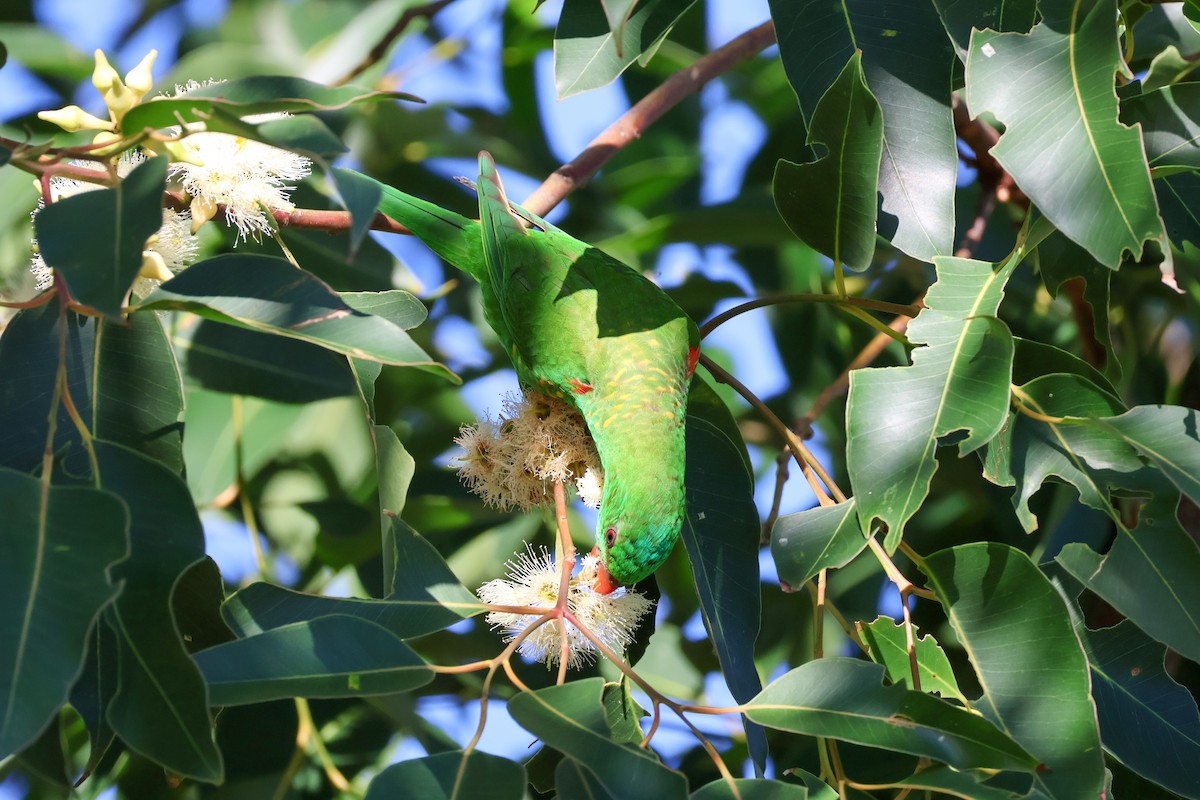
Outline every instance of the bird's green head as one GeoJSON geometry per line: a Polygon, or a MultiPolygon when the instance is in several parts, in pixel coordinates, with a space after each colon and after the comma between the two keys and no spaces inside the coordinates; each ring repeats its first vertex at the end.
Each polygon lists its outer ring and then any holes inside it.
{"type": "Polygon", "coordinates": [[[619,586],[634,584],[651,574],[666,560],[679,537],[684,515],[683,488],[681,484],[649,487],[649,491],[644,490],[627,494],[614,487],[610,490],[611,481],[606,481],[600,511],[595,554],[601,558],[595,588],[598,593],[608,594],[619,586]]]}

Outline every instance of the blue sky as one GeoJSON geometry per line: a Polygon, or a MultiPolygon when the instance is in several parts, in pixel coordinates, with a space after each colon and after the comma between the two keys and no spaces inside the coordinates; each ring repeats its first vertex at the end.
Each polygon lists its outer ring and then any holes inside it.
{"type": "MultiPolygon", "coordinates": [[[[505,0],[457,0],[437,16],[431,36],[461,38],[465,46],[455,58],[420,62],[431,40],[413,37],[396,49],[391,67],[422,63],[406,73],[405,89],[436,103],[503,113],[509,108],[500,76],[501,37],[499,19],[505,0]]],[[[135,2],[106,3],[103,15],[83,0],[35,0],[37,19],[86,53],[102,47],[121,72],[131,68],[151,47],[160,51],[155,74],[163,75],[175,60],[183,29],[216,25],[226,13],[227,3],[216,0],[189,0],[157,15],[120,50],[112,52],[118,34],[140,11],[135,2]]],[[[739,193],[746,168],[766,139],[766,128],[749,107],[732,96],[719,80],[703,89],[700,145],[702,164],[701,203],[714,204],[728,201],[739,193]]],[[[576,156],[589,140],[630,106],[623,81],[560,102],[554,97],[553,59],[548,51],[537,60],[535,76],[539,113],[554,155],[564,161],[576,156]]],[[[763,310],[742,316],[718,329],[706,343],[732,354],[739,377],[761,397],[770,398],[788,390],[787,380],[763,310]]],[[[653,275],[667,287],[683,281],[692,271],[736,282],[750,298],[755,290],[730,247],[676,243],[661,249],[653,275]]],[[[0,121],[56,104],[54,95],[12,59],[0,72],[0,121]]],[[[706,4],[706,28],[710,46],[718,46],[769,16],[766,0],[721,0],[706,4]]],[[[488,360],[470,323],[434,308],[434,345],[453,366],[479,366],[488,360]]],[[[244,529],[219,518],[205,518],[209,550],[234,581],[249,568],[244,529]]],[[[379,240],[403,261],[420,286],[434,288],[446,278],[445,267],[413,238],[380,235],[379,240]]],[[[514,728],[499,702],[494,704],[480,749],[516,758],[524,757],[531,737],[514,728]]],[[[479,708],[425,698],[421,713],[444,724],[451,735],[464,742],[472,735],[479,708]]],[[[517,388],[512,370],[503,370],[463,387],[466,401],[478,412],[498,410],[501,392],[517,388]]],[[[764,516],[771,502],[775,453],[752,448],[756,464],[764,467],[755,497],[764,516]]],[[[666,724],[655,740],[671,759],[694,744],[694,739],[666,724]]],[[[783,513],[809,507],[815,502],[803,480],[790,480],[784,499],[783,513]]],[[[523,176],[501,164],[507,188],[514,197],[525,197],[542,176],[523,176]]],[[[475,172],[472,162],[442,159],[429,163],[434,171],[449,177],[475,172]]],[[[83,83],[74,101],[97,111],[98,99],[89,83],[83,83]]],[[[549,0],[537,14],[547,25],[556,20],[562,0],[549,0]]],[[[729,703],[719,680],[708,680],[707,690],[717,704],[729,703]]],[[[21,788],[11,782],[0,786],[0,798],[18,797],[21,788]]],[[[703,719],[720,742],[726,721],[703,719]]],[[[399,743],[396,758],[422,755],[408,743],[399,743]]],[[[690,637],[704,634],[697,617],[683,632],[690,637]]],[[[769,554],[763,553],[764,579],[774,581],[769,554]]],[[[461,126],[466,118],[448,109],[448,124],[461,126]]],[[[561,218],[565,208],[551,214],[551,221],[561,218]]],[[[818,457],[828,456],[817,439],[818,457]]],[[[725,301],[718,311],[739,301],[725,301]]],[[[289,575],[287,563],[278,566],[289,575]]]]}

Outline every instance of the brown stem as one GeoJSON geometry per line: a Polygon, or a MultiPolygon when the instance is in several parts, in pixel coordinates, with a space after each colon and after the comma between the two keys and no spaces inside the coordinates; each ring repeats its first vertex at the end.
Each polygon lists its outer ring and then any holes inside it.
{"type": "Polygon", "coordinates": [[[755,309],[778,304],[797,302],[808,302],[844,305],[874,310],[895,315],[915,316],[919,310],[919,306],[906,306],[867,298],[811,293],[794,293],[757,298],[729,309],[706,321],[699,329],[701,338],[705,337],[720,325],[741,314],[755,309]]]}
{"type": "Polygon", "coordinates": [[[408,8],[399,18],[396,22],[379,40],[362,61],[332,85],[340,86],[350,82],[386,56],[388,51],[397,38],[402,35],[412,22],[420,18],[430,18],[450,3],[453,0],[437,0],[428,3],[408,8]]]}
{"type": "Polygon", "coordinates": [[[600,134],[572,161],[559,167],[523,204],[530,212],[544,216],[571,192],[583,185],[624,146],[641,135],[644,130],[680,101],[738,63],[750,59],[776,41],[773,23],[769,20],[746,31],[723,46],[703,56],[690,66],[673,74],[600,134]]]}

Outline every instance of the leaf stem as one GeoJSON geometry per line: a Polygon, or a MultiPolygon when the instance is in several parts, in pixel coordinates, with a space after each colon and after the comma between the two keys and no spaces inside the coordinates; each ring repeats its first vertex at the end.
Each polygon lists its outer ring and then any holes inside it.
{"type": "Polygon", "coordinates": [[[332,785],[341,792],[359,797],[363,796],[362,792],[354,788],[345,776],[333,762],[322,737],[313,720],[309,706],[306,698],[298,697],[295,700],[298,715],[311,732],[310,740],[326,775],[332,785]]]}
{"type": "Polygon", "coordinates": [[[821,293],[788,293],[760,297],[738,305],[713,317],[700,326],[700,335],[702,339],[718,327],[733,318],[749,311],[774,305],[793,303],[814,303],[863,308],[901,316],[915,316],[920,310],[919,306],[898,304],[862,297],[832,295],[821,293]]]}

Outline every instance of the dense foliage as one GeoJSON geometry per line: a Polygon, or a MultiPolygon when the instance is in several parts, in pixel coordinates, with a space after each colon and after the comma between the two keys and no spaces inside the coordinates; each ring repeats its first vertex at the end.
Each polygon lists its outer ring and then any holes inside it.
{"type": "Polygon", "coordinates": [[[554,3],[252,1],[198,21],[194,4],[160,0],[119,15],[109,61],[88,56],[19,2],[2,11],[0,69],[38,78],[0,130],[0,788],[33,798],[578,798],[1200,798],[1200,511],[1200,373],[1195,366],[1200,287],[1200,5],[1129,0],[775,1],[730,33],[733,0],[570,0],[554,3]],[[532,652],[567,671],[518,654],[484,618],[518,632],[534,620],[479,600],[478,587],[512,572],[515,554],[592,549],[594,516],[579,504],[505,512],[469,494],[453,471],[454,437],[515,387],[507,354],[482,319],[477,288],[380,215],[382,183],[471,215],[476,201],[450,178],[471,176],[484,148],[528,209],[661,281],[706,336],[687,411],[687,521],[672,558],[636,591],[659,602],[622,654],[532,652]]]}

